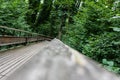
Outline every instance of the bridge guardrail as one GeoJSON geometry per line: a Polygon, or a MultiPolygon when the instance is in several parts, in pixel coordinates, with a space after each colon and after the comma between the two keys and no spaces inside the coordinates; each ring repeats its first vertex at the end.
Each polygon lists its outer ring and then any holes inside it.
{"type": "Polygon", "coordinates": [[[13,31],[14,33],[14,31],[27,34],[29,36],[22,36],[18,35],[20,36],[7,35],[4,33],[0,34],[0,46],[3,46],[17,44],[22,44],[22,43],[26,44],[30,42],[32,42],[44,40],[52,40],[53,38],[48,36],[36,33],[31,33],[31,32],[18,29],[6,27],[7,26],[0,26],[0,29],[9,30],[13,31]]]}

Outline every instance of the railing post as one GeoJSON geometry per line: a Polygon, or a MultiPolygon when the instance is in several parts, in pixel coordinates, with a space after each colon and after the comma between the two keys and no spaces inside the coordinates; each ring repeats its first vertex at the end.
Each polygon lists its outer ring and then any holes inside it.
{"type": "Polygon", "coordinates": [[[37,36],[37,42],[39,42],[39,36],[37,36]]]}
{"type": "Polygon", "coordinates": [[[28,37],[25,37],[25,44],[24,45],[26,46],[28,42],[28,37]]]}

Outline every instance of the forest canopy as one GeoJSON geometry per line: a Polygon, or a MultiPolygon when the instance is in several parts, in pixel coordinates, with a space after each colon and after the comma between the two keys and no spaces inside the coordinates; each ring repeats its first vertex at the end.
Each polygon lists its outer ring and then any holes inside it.
{"type": "MultiPolygon", "coordinates": [[[[103,64],[107,69],[116,73],[120,73],[120,0],[0,0],[0,25],[24,30],[32,32],[34,32],[58,38],[68,45],[84,54],[97,61],[103,64]]],[[[20,35],[19,34],[15,33],[14,34],[9,31],[9,30],[5,32],[7,33],[6,34],[16,35],[20,35]]],[[[0,35],[4,31],[0,29],[0,35]]]]}

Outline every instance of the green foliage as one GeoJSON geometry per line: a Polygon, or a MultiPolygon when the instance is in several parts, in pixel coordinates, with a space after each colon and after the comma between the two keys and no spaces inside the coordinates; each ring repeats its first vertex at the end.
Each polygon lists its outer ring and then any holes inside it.
{"type": "MultiPolygon", "coordinates": [[[[109,18],[111,18],[113,13],[114,12],[111,12],[109,8],[106,8],[106,6],[102,4],[101,6],[101,3],[96,3],[92,1],[84,4],[86,6],[82,8],[84,9],[80,10],[83,12],[81,13],[85,13],[87,15],[86,20],[86,22],[84,26],[88,31],[87,30],[88,34],[99,34],[107,29],[108,29],[108,27],[112,24],[109,22],[109,18]]],[[[85,14],[81,14],[83,15],[85,14]]]]}
{"type": "Polygon", "coordinates": [[[86,1],[83,6],[73,18],[74,18],[74,24],[72,25],[69,24],[69,27],[65,28],[67,29],[67,31],[63,36],[63,41],[67,44],[81,52],[86,55],[101,63],[102,63],[111,71],[118,73],[120,73],[120,68],[119,70],[120,64],[120,29],[120,20],[119,16],[115,16],[113,15],[118,15],[117,13],[113,12],[111,8],[105,6],[109,4],[103,4],[107,2],[97,2],[97,3],[93,1],[89,1],[89,2],[86,1]],[[106,61],[102,59],[110,60],[105,62],[106,61]]]}
{"type": "Polygon", "coordinates": [[[119,60],[120,62],[120,55],[119,57],[120,50],[119,49],[120,45],[118,44],[120,39],[120,35],[119,35],[116,33],[108,33],[106,32],[101,35],[97,36],[95,36],[95,35],[88,38],[87,42],[88,41],[89,42],[85,45],[84,46],[83,53],[84,53],[89,56],[98,61],[101,61],[101,58],[103,58],[114,61],[117,63],[120,63],[119,60]],[[116,43],[117,41],[117,45],[116,43]]]}
{"type": "MultiPolygon", "coordinates": [[[[0,3],[0,25],[5,26],[11,27],[19,29],[21,29],[25,30],[30,31],[29,27],[30,26],[26,24],[26,22],[24,18],[25,18],[26,10],[27,8],[25,7],[27,7],[25,2],[23,1],[16,0],[12,1],[14,0],[8,0],[10,1],[5,1],[0,3]]],[[[18,35],[18,33],[14,34],[12,34],[14,33],[8,30],[4,31],[7,33],[5,34],[18,35]]]]}
{"type": "Polygon", "coordinates": [[[108,61],[105,59],[103,59],[102,62],[104,65],[113,66],[114,66],[114,62],[112,61],[108,61]]]}
{"type": "Polygon", "coordinates": [[[106,59],[104,59],[103,58],[102,63],[107,70],[117,73],[119,73],[120,69],[120,68],[116,67],[115,68],[115,63],[113,61],[109,61],[106,59]]]}
{"type": "MultiPolygon", "coordinates": [[[[69,24],[66,28],[66,33],[64,33],[63,37],[63,41],[70,46],[80,51],[81,53],[84,45],[85,42],[86,44],[85,40],[88,39],[84,36],[86,36],[86,32],[85,34],[86,30],[83,26],[83,24],[85,21],[85,19],[80,19],[82,20],[79,19],[80,17],[79,13],[78,16],[77,14],[74,18],[74,22],[75,20],[74,24],[69,25],[71,24],[69,24]]],[[[85,17],[84,15],[83,17],[85,17]]]]}
{"type": "Polygon", "coordinates": [[[119,32],[120,32],[120,28],[116,27],[110,27],[114,30],[112,31],[119,32]]]}
{"type": "Polygon", "coordinates": [[[41,24],[37,29],[37,33],[38,32],[41,34],[47,35],[50,34],[50,28],[49,30],[50,24],[51,23],[46,22],[45,24],[41,24]],[[43,28],[43,26],[44,26],[44,27],[43,28]]]}

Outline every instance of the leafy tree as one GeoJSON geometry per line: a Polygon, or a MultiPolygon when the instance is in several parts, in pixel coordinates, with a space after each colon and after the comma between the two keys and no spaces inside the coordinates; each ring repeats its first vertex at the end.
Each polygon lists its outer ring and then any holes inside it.
{"type": "MultiPolygon", "coordinates": [[[[29,27],[30,26],[26,24],[25,17],[26,12],[27,8],[27,4],[23,1],[25,0],[18,1],[20,0],[11,0],[3,1],[5,0],[0,0],[0,25],[5,26],[11,27],[19,29],[21,29],[25,30],[30,31],[29,27]]],[[[16,32],[13,32],[9,30],[6,30],[0,29],[0,33],[3,34],[1,33],[5,34],[10,35],[8,34],[15,35],[20,35],[16,32]]]]}

